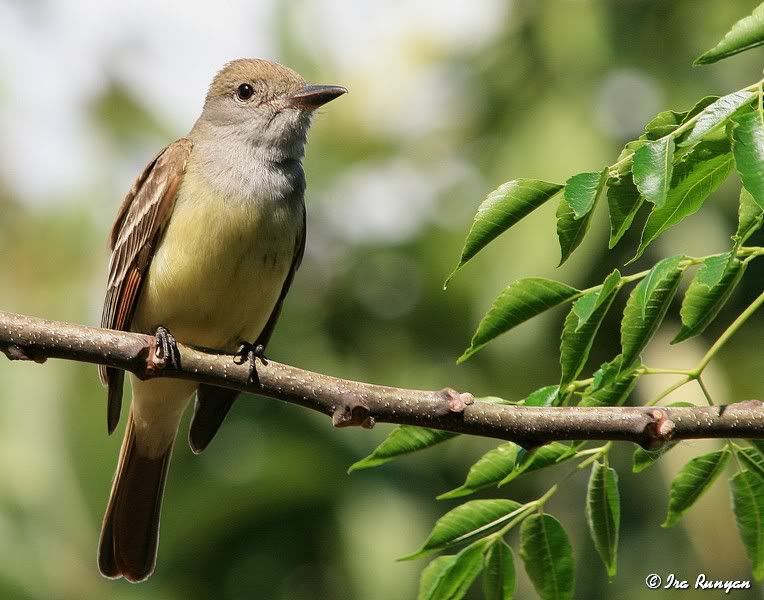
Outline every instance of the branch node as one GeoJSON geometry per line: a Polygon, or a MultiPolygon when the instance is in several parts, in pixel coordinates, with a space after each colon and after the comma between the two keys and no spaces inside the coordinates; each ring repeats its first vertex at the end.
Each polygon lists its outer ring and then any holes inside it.
{"type": "Polygon", "coordinates": [[[341,427],[360,426],[367,429],[373,428],[375,421],[371,415],[368,407],[360,403],[345,402],[335,408],[332,414],[332,420],[334,427],[341,427]]]}
{"type": "Polygon", "coordinates": [[[146,372],[147,377],[157,376],[161,372],[169,368],[173,370],[180,370],[181,366],[180,357],[180,353],[174,336],[163,326],[159,326],[156,331],[153,342],[150,341],[147,349],[146,372]]]}
{"type": "Polygon", "coordinates": [[[460,393],[451,388],[444,388],[437,393],[447,402],[446,407],[448,413],[454,413],[459,414],[464,412],[465,408],[475,402],[474,396],[469,392],[460,393]]]}
{"type": "Polygon", "coordinates": [[[170,362],[167,356],[163,354],[161,349],[154,338],[147,337],[147,342],[133,358],[134,367],[133,372],[139,379],[144,380],[158,377],[170,366],[170,362]]]}
{"type": "Polygon", "coordinates": [[[645,412],[649,420],[644,427],[645,438],[641,445],[646,449],[651,450],[658,449],[670,441],[673,436],[675,428],[675,423],[670,419],[665,411],[659,408],[652,408],[645,412]]]}
{"type": "Polygon", "coordinates": [[[2,351],[8,359],[12,361],[16,360],[29,361],[33,361],[40,364],[46,362],[47,358],[43,356],[36,356],[31,352],[16,344],[10,344],[6,345],[0,346],[0,351],[2,351]]]}
{"type": "Polygon", "coordinates": [[[167,365],[167,360],[159,354],[155,343],[149,342],[146,347],[142,349],[136,358],[139,360],[142,367],[141,372],[137,374],[140,379],[146,379],[158,376],[167,365]]]}

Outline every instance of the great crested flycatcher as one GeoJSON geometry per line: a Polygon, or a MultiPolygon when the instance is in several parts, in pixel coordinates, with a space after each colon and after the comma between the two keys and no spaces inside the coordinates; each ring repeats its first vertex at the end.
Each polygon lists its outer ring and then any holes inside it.
{"type": "MultiPolygon", "coordinates": [[[[312,111],[348,91],[340,86],[307,85],[303,78],[287,67],[260,59],[241,59],[228,63],[215,77],[209,89],[201,116],[187,135],[163,149],[141,173],[121,205],[110,238],[111,255],[102,327],[157,334],[157,353],[170,360],[178,360],[174,337],[187,344],[229,352],[240,351],[252,361],[262,352],[271,335],[305,248],[305,175],[301,164],[312,111]]],[[[197,395],[188,441],[195,454],[202,451],[212,439],[239,392],[177,379],[140,380],[132,376],[132,403],[100,537],[98,561],[102,575],[136,582],[146,579],[155,568],[162,497],[168,466],[181,416],[193,393],[197,395]]],[[[101,367],[101,379],[108,387],[108,431],[113,433],[120,416],[124,371],[101,367]]]]}

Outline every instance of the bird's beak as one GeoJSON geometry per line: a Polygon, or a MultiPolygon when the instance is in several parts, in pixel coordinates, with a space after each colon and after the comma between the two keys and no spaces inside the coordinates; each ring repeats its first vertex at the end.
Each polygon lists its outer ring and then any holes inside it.
{"type": "Polygon", "coordinates": [[[306,110],[313,110],[346,93],[348,90],[342,86],[326,85],[306,85],[301,89],[287,97],[287,105],[291,107],[306,110]]]}

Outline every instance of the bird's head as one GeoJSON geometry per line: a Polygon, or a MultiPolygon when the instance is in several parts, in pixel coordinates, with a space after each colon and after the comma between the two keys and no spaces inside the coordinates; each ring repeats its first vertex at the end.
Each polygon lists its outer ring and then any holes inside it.
{"type": "Polygon", "coordinates": [[[220,130],[224,135],[243,139],[264,150],[272,148],[275,153],[297,158],[302,155],[308,129],[313,111],[348,91],[343,87],[332,85],[310,85],[297,73],[288,67],[262,59],[239,59],[228,63],[218,72],[209,88],[200,122],[205,126],[220,130]]]}

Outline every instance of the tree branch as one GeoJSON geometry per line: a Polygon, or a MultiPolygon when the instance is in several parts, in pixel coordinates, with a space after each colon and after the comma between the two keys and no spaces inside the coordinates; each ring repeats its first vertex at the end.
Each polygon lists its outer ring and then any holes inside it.
{"type": "Polygon", "coordinates": [[[43,362],[48,358],[58,358],[106,365],[130,371],[143,379],[155,377],[173,377],[242,390],[297,404],[330,415],[336,427],[356,425],[371,427],[377,422],[405,424],[514,441],[526,447],[536,446],[555,440],[610,440],[631,441],[648,448],[657,448],[671,440],[699,438],[764,438],[764,412],[761,401],[753,400],[726,406],[702,407],[529,407],[476,401],[470,393],[459,393],[449,388],[437,391],[412,390],[341,379],[270,361],[257,364],[257,381],[250,382],[248,365],[235,364],[232,356],[205,351],[180,344],[181,368],[175,369],[156,358],[154,336],[75,325],[0,311],[0,350],[10,359],[43,362]]]}

